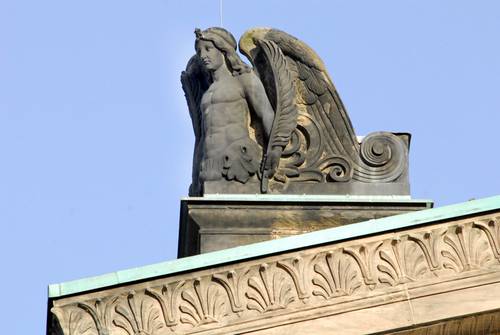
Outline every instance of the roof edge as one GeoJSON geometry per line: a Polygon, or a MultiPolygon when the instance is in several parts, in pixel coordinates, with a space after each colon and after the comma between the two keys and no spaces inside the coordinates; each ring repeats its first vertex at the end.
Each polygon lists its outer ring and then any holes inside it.
{"type": "Polygon", "coordinates": [[[361,237],[378,233],[384,233],[389,231],[461,217],[500,209],[500,195],[436,208],[401,214],[323,230],[242,246],[159,263],[118,271],[98,276],[49,285],[48,290],[48,298],[55,298],[128,283],[135,282],[197,269],[258,257],[285,252],[312,246],[361,237]]]}

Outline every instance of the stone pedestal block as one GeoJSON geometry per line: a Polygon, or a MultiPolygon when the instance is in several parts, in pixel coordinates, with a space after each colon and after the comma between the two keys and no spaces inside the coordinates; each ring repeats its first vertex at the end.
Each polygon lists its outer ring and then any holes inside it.
{"type": "Polygon", "coordinates": [[[343,196],[301,196],[225,195],[217,196],[184,198],[181,203],[178,257],[184,257],[293,235],[365,221],[423,209],[432,208],[433,204],[431,200],[413,200],[408,197],[382,196],[363,197],[343,196]]]}

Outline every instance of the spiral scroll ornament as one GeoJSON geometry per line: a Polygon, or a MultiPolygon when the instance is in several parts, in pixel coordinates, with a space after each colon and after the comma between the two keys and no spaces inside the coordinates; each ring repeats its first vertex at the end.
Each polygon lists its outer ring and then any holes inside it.
{"type": "Polygon", "coordinates": [[[360,150],[360,154],[361,160],[368,166],[369,173],[358,171],[354,176],[355,179],[366,182],[388,182],[393,181],[401,175],[405,168],[408,153],[405,143],[399,137],[394,134],[386,132],[374,132],[365,137],[361,143],[360,150]]]}
{"type": "Polygon", "coordinates": [[[329,168],[327,177],[327,181],[346,182],[350,180],[353,176],[353,172],[351,164],[345,159],[341,157],[335,157],[329,159],[328,168],[329,168]]]}

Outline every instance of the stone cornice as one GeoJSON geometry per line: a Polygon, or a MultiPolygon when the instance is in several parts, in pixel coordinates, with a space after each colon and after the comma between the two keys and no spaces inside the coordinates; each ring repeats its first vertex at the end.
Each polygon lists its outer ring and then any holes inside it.
{"type": "Polygon", "coordinates": [[[49,285],[49,298],[60,298],[68,295],[81,294],[86,291],[92,291],[118,285],[123,286],[133,282],[149,280],[154,277],[165,276],[172,276],[178,273],[195,271],[200,268],[215,267],[231,262],[242,262],[252,258],[258,258],[277,253],[285,253],[300,249],[309,248],[319,245],[335,243],[349,239],[357,239],[369,235],[381,234],[392,231],[410,229],[419,225],[425,225],[437,222],[453,220],[461,217],[477,215],[500,210],[500,195],[488,198],[470,201],[458,204],[387,217],[309,233],[239,247],[231,249],[227,249],[196,256],[163,262],[156,264],[118,271],[94,277],[81,279],[62,283],[49,285]]]}
{"type": "MultiPolygon", "coordinates": [[[[460,316],[460,312],[437,311],[434,319],[420,310],[418,303],[430,297],[448,297],[455,292],[475,292],[478,288],[491,287],[493,298],[500,293],[500,211],[491,213],[414,228],[315,247],[205,269],[53,300],[52,310],[63,334],[131,335],[176,334],[231,334],[262,331],[262,334],[273,334],[272,328],[300,324],[314,319],[350,315],[365,311],[399,306],[402,315],[407,313],[406,321],[396,320],[390,325],[368,328],[374,332],[407,327],[460,316]]],[[[477,311],[468,308],[469,313],[492,309],[496,306],[477,306],[477,311]]]]}

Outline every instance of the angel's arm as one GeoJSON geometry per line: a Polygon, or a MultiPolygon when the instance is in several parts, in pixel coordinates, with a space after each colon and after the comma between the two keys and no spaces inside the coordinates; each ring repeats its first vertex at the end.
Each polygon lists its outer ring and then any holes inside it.
{"type": "Polygon", "coordinates": [[[269,101],[262,83],[258,77],[252,72],[240,75],[242,81],[245,94],[245,96],[250,105],[253,110],[262,121],[266,135],[268,140],[270,136],[274,118],[274,111],[269,101]]]}

